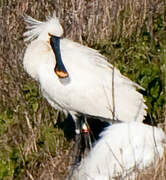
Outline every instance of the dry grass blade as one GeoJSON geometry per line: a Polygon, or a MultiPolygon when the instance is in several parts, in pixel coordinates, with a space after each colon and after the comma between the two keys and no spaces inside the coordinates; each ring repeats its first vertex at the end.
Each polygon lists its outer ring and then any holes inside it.
{"type": "MultiPolygon", "coordinates": [[[[154,37],[156,31],[155,17],[159,16],[164,19],[164,27],[166,24],[165,12],[166,4],[165,0],[110,0],[70,0],[58,1],[43,0],[39,1],[31,0],[0,0],[0,140],[0,179],[6,178],[13,179],[49,179],[64,179],[70,167],[72,150],[73,146],[73,141],[66,139],[62,130],[54,127],[57,120],[57,112],[52,108],[48,104],[40,95],[38,86],[24,71],[22,65],[22,61],[25,48],[25,44],[23,40],[23,34],[25,31],[25,25],[24,18],[25,14],[29,15],[39,20],[45,20],[46,16],[52,15],[55,10],[65,30],[65,36],[81,43],[91,46],[99,42],[104,39],[109,39],[116,41],[122,38],[129,38],[134,33],[138,38],[143,28],[146,28],[155,41],[159,35],[154,37]]],[[[165,179],[165,159],[159,163],[157,168],[153,168],[142,174],[138,175],[138,179],[165,179]]],[[[110,45],[110,52],[115,55],[112,59],[116,59],[116,52],[112,50],[110,45]]],[[[165,53],[163,49],[163,58],[166,59],[165,53]]],[[[120,51],[121,54],[125,49],[121,48],[120,51]]],[[[166,69],[164,64],[161,69],[166,69]]],[[[163,45],[163,41],[158,45],[163,45]]],[[[127,53],[122,55],[125,57],[127,53]]],[[[152,61],[150,56],[149,61],[152,61]]]]}

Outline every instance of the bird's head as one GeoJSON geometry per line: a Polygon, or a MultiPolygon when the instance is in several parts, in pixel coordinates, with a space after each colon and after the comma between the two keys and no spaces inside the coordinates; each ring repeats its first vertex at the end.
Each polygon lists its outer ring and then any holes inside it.
{"type": "Polygon", "coordinates": [[[58,19],[54,13],[53,17],[48,17],[46,22],[41,22],[28,16],[25,17],[25,21],[26,21],[28,25],[27,26],[28,32],[27,30],[24,34],[26,37],[25,41],[32,41],[35,39],[49,43],[54,53],[56,61],[56,64],[54,70],[56,74],[59,78],[65,78],[69,76],[64,64],[63,63],[61,56],[60,43],[60,39],[63,35],[63,29],[58,19]]]}

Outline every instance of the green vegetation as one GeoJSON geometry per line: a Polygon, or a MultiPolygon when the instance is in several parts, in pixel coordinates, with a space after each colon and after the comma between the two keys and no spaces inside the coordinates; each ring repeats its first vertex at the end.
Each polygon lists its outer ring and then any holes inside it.
{"type": "MultiPolygon", "coordinates": [[[[166,38],[165,25],[161,23],[159,24],[155,24],[156,28],[153,36],[148,32],[146,28],[142,28],[142,30],[139,36],[137,36],[134,34],[128,38],[121,37],[120,39],[116,40],[107,40],[100,43],[94,46],[97,49],[111,61],[121,72],[132,80],[137,83],[145,89],[142,92],[144,95],[148,109],[147,108],[148,115],[145,119],[151,124],[155,124],[159,123],[164,122],[164,118],[163,113],[164,115],[165,95],[165,87],[164,89],[165,78],[164,74],[165,74],[166,44],[166,38]]],[[[160,16],[156,18],[160,18],[160,16]]]]}
{"type": "MultiPolygon", "coordinates": [[[[40,174],[42,171],[40,166],[47,166],[49,162],[48,159],[55,157],[56,160],[62,162],[58,159],[59,153],[67,158],[63,161],[69,161],[68,157],[66,157],[72,147],[73,143],[65,138],[63,130],[59,129],[55,127],[55,123],[58,116],[56,111],[48,105],[46,106],[47,102],[43,100],[39,93],[40,92],[38,88],[34,82],[29,81],[22,88],[23,95],[22,97],[25,102],[25,107],[18,106],[17,112],[12,111],[10,108],[2,108],[5,110],[0,112],[0,138],[1,136],[0,145],[0,179],[6,180],[11,179],[26,179],[26,174],[30,171],[34,174],[40,174]],[[27,109],[28,113],[24,110],[27,109]],[[54,117],[56,119],[51,119],[54,117]],[[40,104],[37,103],[40,102],[40,104]]],[[[58,169],[63,165],[59,165],[58,169]]],[[[45,172],[49,171],[49,167],[45,172]]],[[[64,175],[62,173],[62,178],[64,175]]]]}
{"type": "MultiPolygon", "coordinates": [[[[23,15],[28,14],[39,20],[44,20],[47,15],[52,14],[55,9],[65,29],[65,36],[74,40],[92,47],[99,50],[113,64],[125,75],[137,83],[145,89],[143,92],[148,108],[148,114],[146,121],[151,124],[165,123],[165,109],[166,105],[165,94],[166,64],[166,4],[165,0],[127,0],[123,1],[97,0],[93,1],[87,0],[71,1],[67,0],[61,1],[50,1],[46,0],[40,1],[31,0],[23,1],[7,1],[0,0],[0,47],[0,86],[0,180],[23,179],[64,179],[70,166],[73,143],[73,140],[67,140],[62,129],[55,126],[58,118],[58,114],[42,97],[38,86],[24,71],[22,65],[22,60],[25,48],[25,44],[23,41],[23,33],[25,30],[23,15]]],[[[158,175],[154,175],[152,170],[149,180],[154,176],[161,180],[158,175]]]]}

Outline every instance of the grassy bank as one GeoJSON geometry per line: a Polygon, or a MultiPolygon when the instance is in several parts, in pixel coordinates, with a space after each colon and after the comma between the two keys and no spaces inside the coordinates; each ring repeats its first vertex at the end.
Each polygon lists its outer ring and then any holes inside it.
{"type": "Polygon", "coordinates": [[[90,46],[98,50],[107,57],[110,62],[120,69],[122,73],[145,88],[144,95],[148,109],[148,114],[146,121],[151,124],[165,123],[165,89],[166,67],[166,2],[163,0],[137,0],[111,1],[107,0],[103,1],[99,0],[91,1],[87,0],[73,1],[61,1],[59,0],[55,1],[43,0],[39,2],[34,0],[16,1],[0,0],[0,84],[0,179],[63,179],[66,174],[70,164],[73,144],[73,139],[68,140],[63,130],[55,125],[58,118],[58,114],[42,97],[38,86],[24,71],[22,65],[22,59],[26,45],[23,41],[23,33],[25,29],[23,18],[24,13],[30,15],[40,20],[45,20],[46,15],[51,15],[55,9],[65,29],[65,36],[83,44],[90,46]]]}

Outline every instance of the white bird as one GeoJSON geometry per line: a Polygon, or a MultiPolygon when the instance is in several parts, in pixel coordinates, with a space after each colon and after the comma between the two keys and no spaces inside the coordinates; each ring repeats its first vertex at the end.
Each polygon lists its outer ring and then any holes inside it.
{"type": "Polygon", "coordinates": [[[138,122],[132,122],[128,123],[120,123],[110,126],[101,134],[101,138],[92,149],[85,159],[82,160],[80,166],[75,170],[71,180],[102,180],[117,179],[117,177],[120,179],[135,179],[138,172],[151,165],[155,166],[160,158],[162,158],[164,154],[164,150],[166,146],[166,136],[162,129],[154,127],[138,122]]]}
{"type": "Polygon", "coordinates": [[[124,121],[143,121],[144,117],[146,114],[146,106],[143,97],[136,89],[141,87],[124,76],[119,71],[106,61],[105,57],[101,55],[98,51],[82,45],[73,41],[62,37],[63,35],[63,29],[59,22],[58,18],[54,14],[52,18],[50,16],[45,22],[41,22],[30,17],[29,16],[25,19],[28,24],[26,33],[24,34],[30,42],[30,43],[27,47],[23,60],[23,64],[24,68],[29,75],[40,83],[42,94],[54,108],[70,113],[75,121],[77,120],[76,114],[82,114],[86,116],[92,116],[103,119],[109,122],[113,119],[124,121]]]}

